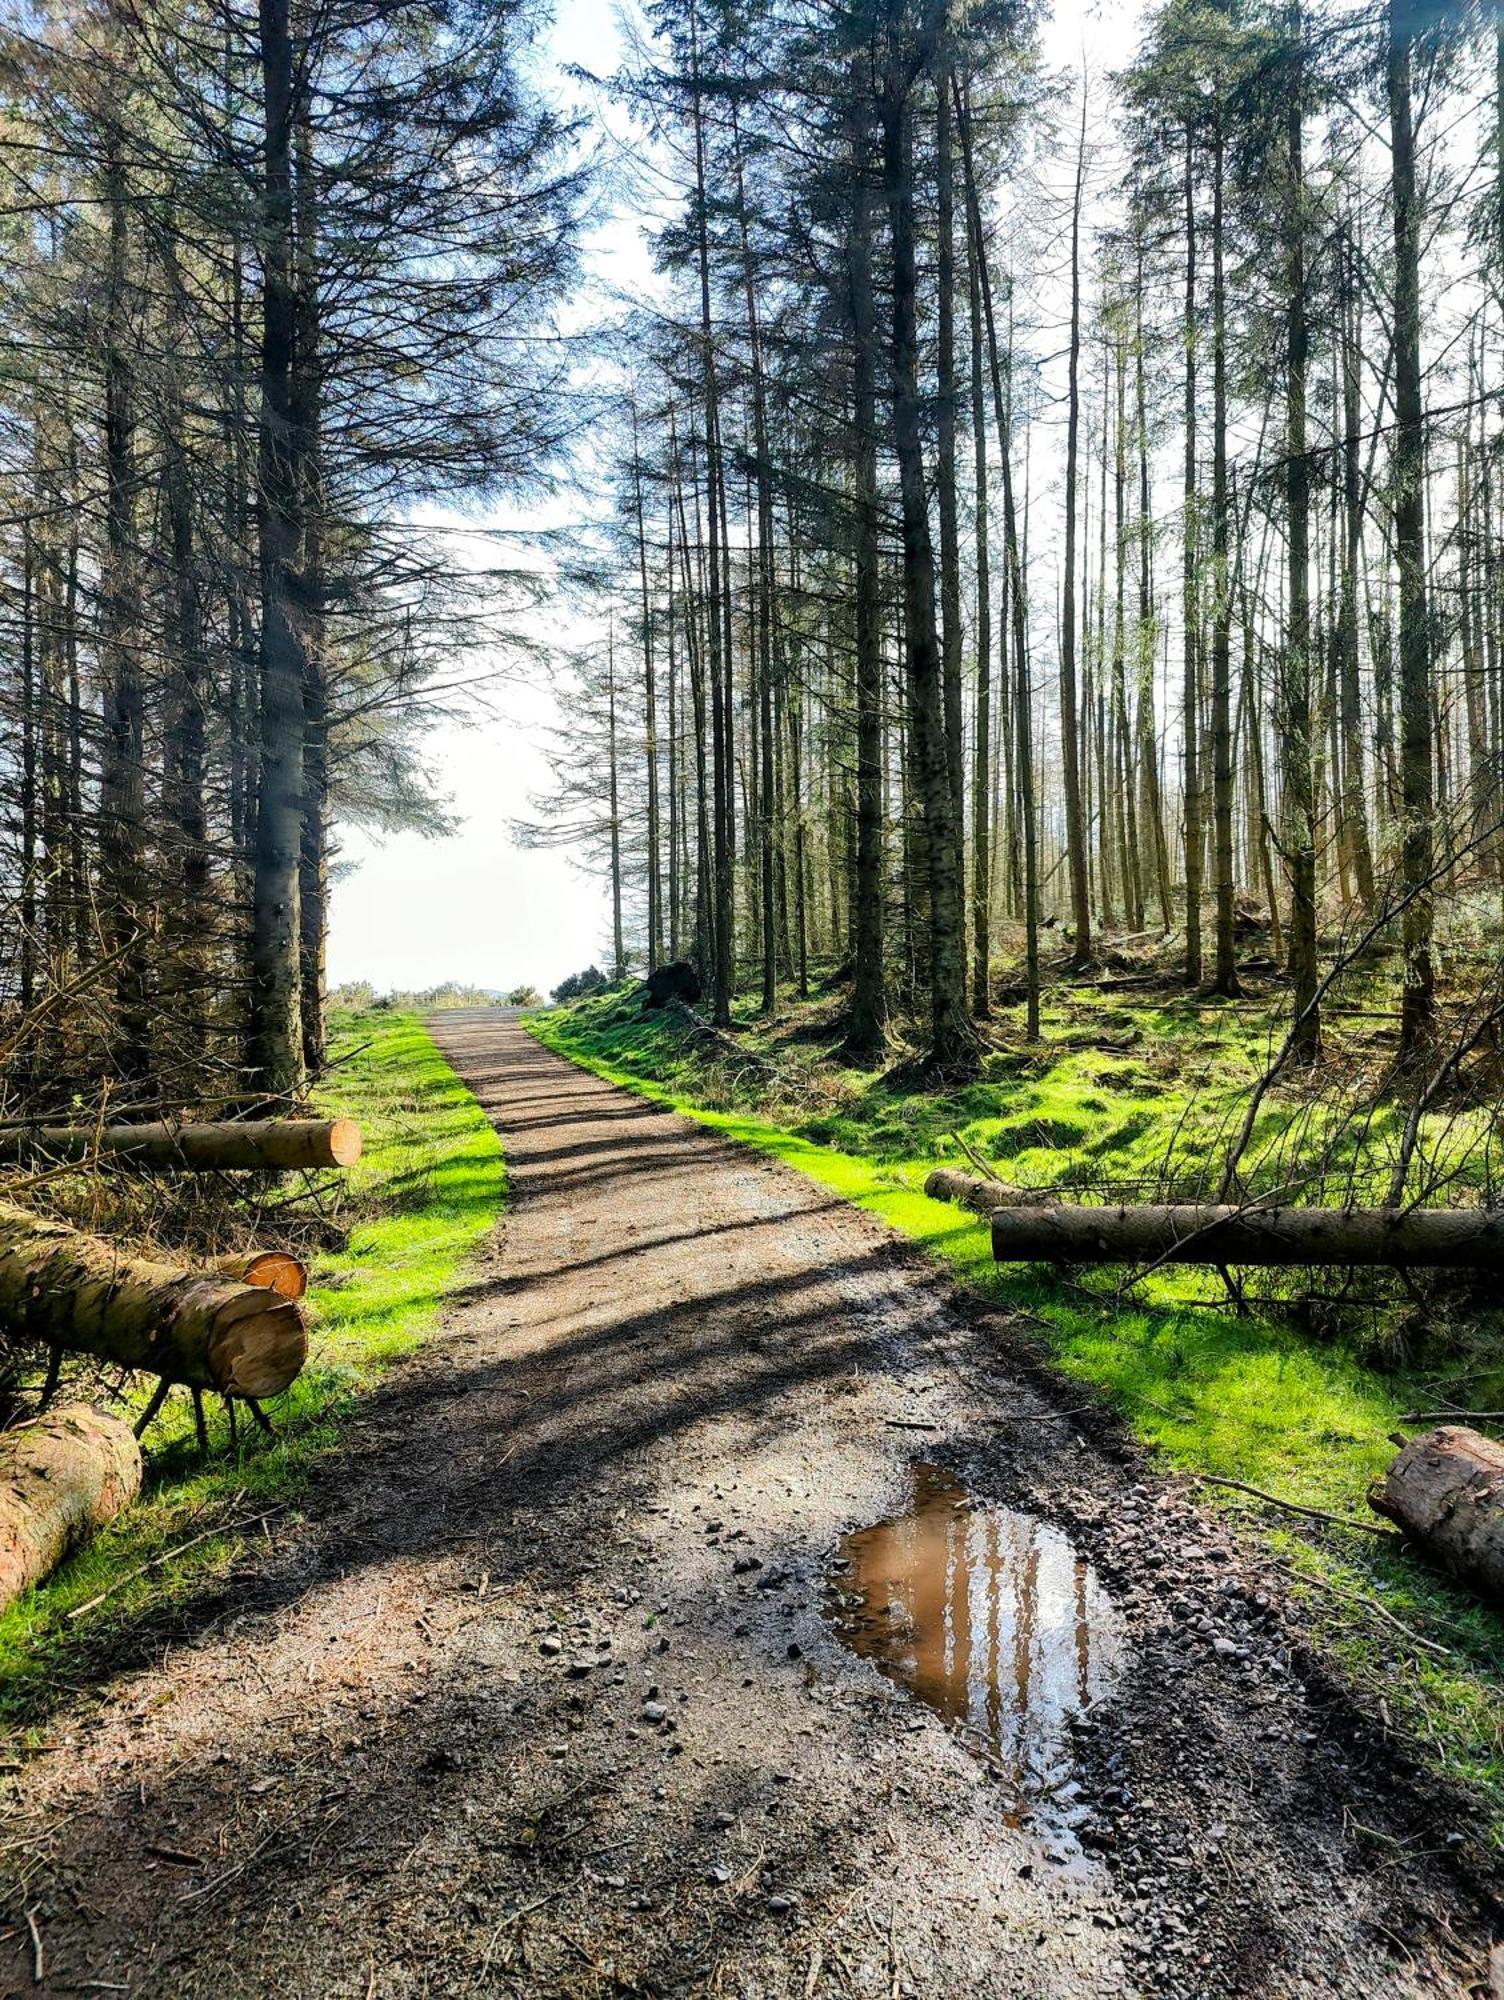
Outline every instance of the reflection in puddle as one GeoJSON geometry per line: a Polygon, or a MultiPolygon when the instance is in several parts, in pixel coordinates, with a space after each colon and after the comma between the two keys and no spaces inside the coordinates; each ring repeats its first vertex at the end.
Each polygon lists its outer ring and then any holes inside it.
{"type": "Polygon", "coordinates": [[[1116,1675],[1124,1646],[1118,1613],[1090,1567],[1061,1533],[1025,1513],[976,1502],[944,1471],[922,1464],[912,1467],[913,1503],[910,1512],[847,1536],[841,1544],[839,1573],[829,1585],[829,1615],[843,1643],[932,1706],[1004,1784],[1014,1824],[1033,1802],[1056,1798],[1071,1776],[1066,1721],[1105,1693],[1116,1675]]]}

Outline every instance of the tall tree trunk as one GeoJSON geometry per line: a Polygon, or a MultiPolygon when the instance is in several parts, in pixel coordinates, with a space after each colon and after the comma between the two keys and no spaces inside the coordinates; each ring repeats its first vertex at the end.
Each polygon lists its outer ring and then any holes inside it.
{"type": "MultiPolygon", "coordinates": [[[[181,385],[169,363],[165,397],[166,498],[172,583],[168,635],[168,682],[163,750],[163,804],[171,845],[172,900],[167,913],[163,984],[179,1030],[191,1052],[202,1053],[207,1022],[205,985],[211,944],[210,870],[205,792],[206,726],[203,617],[193,519],[190,464],[181,385]]],[[[174,306],[181,299],[181,291],[170,232],[163,268],[174,306]]]]}
{"type": "Polygon", "coordinates": [[[1423,511],[1424,435],[1420,341],[1419,247],[1420,229],[1411,100],[1413,7],[1404,0],[1389,0],[1386,76],[1390,119],[1394,245],[1395,426],[1393,460],[1394,536],[1399,583],[1399,662],[1400,772],[1403,804],[1402,877],[1406,898],[1402,921],[1404,980],[1401,1012],[1400,1061],[1412,1060],[1429,1045],[1435,1034],[1435,980],[1431,952],[1433,917],[1433,778],[1430,688],[1431,644],[1427,624],[1423,511]]]}
{"type": "Polygon", "coordinates": [[[1231,650],[1230,503],[1227,462],[1227,373],[1224,259],[1224,136],[1219,114],[1213,142],[1213,428],[1213,544],[1212,553],[1213,615],[1211,703],[1216,921],[1216,965],[1212,990],[1228,998],[1240,994],[1234,954],[1233,743],[1231,720],[1231,650]]]}
{"type": "Polygon", "coordinates": [[[931,1059],[942,1069],[969,1066],[975,1055],[975,1038],[967,1012],[964,909],[951,778],[946,745],[942,663],[935,618],[933,550],[924,472],[917,369],[917,285],[912,144],[912,82],[894,77],[893,65],[882,100],[884,170],[893,244],[892,372],[894,441],[900,481],[907,660],[914,734],[914,754],[928,853],[931,1059]]]}
{"type": "Polygon", "coordinates": [[[1186,939],[1185,976],[1187,985],[1199,986],[1203,971],[1201,916],[1204,846],[1200,757],[1200,599],[1198,573],[1200,542],[1197,503],[1197,243],[1195,193],[1195,154],[1193,129],[1186,125],[1183,187],[1186,254],[1184,321],[1183,642],[1183,800],[1186,939]]]}
{"type": "Polygon", "coordinates": [[[263,312],[257,500],[260,548],[261,630],[260,657],[260,761],[253,892],[252,979],[248,1065],[258,1087],[276,1095],[298,1091],[303,1081],[300,964],[300,853],[303,815],[306,651],[293,599],[301,544],[299,510],[301,441],[296,433],[293,380],[296,306],[293,272],[293,52],[287,0],[258,0],[265,148],[262,216],[263,312]]]}
{"type": "Polygon", "coordinates": [[[712,966],[713,1019],[718,1026],[729,1027],[734,971],[734,767],[731,736],[730,578],[722,592],[722,554],[729,561],[721,448],[719,393],[714,349],[710,273],[706,155],[696,22],[691,13],[693,130],[696,168],[697,251],[700,292],[700,336],[706,427],[707,496],[709,509],[707,658],[710,687],[712,772],[714,784],[712,966]]]}
{"type": "Polygon", "coordinates": [[[1343,543],[1341,573],[1339,695],[1343,749],[1343,825],[1360,902],[1366,913],[1375,908],[1375,885],[1369,830],[1361,698],[1358,583],[1362,565],[1362,508],[1360,375],[1361,367],[1361,299],[1355,247],[1350,226],[1343,229],[1339,268],[1341,283],[1341,388],[1343,419],[1343,543]]]}
{"type": "Polygon", "coordinates": [[[953,112],[949,59],[943,53],[936,80],[937,265],[936,496],[940,535],[940,608],[946,754],[952,794],[956,863],[965,901],[964,811],[965,803],[961,588],[957,488],[957,387],[955,365],[955,286],[953,112]]]}
{"type": "MultiPolygon", "coordinates": [[[[970,246],[977,276],[985,332],[1003,502],[1005,594],[1012,644],[1014,748],[1019,792],[1017,820],[1022,826],[1021,867],[1026,956],[1027,1034],[1030,1039],[1038,1039],[1040,994],[1038,941],[1039,903],[1036,811],[1032,747],[1032,699],[1027,643],[1027,604],[1012,467],[1011,380],[1011,318],[1008,360],[1010,383],[1005,385],[972,144],[970,100],[961,96],[958,108],[970,246]]],[[[1006,642],[1000,653],[1000,680],[1007,685],[1009,658],[1006,642]]]]}
{"type": "Polygon", "coordinates": [[[992,869],[990,828],[991,756],[991,659],[992,633],[989,548],[987,424],[985,402],[980,247],[968,227],[967,248],[971,414],[974,449],[974,516],[976,584],[974,647],[976,663],[976,706],[973,766],[973,944],[972,1007],[979,1019],[990,1018],[990,890],[992,869]]]}
{"type": "Polygon", "coordinates": [[[1144,334],[1144,245],[1138,242],[1135,267],[1135,428],[1138,456],[1138,553],[1139,557],[1137,726],[1144,817],[1149,825],[1161,927],[1167,933],[1172,924],[1172,897],[1168,841],[1164,817],[1154,686],[1156,638],[1152,569],[1153,524],[1151,507],[1144,334]]]}
{"type": "Polygon", "coordinates": [[[1087,106],[1084,88],[1073,197],[1071,233],[1071,292],[1065,492],[1065,531],[1060,673],[1062,749],[1067,851],[1074,932],[1072,962],[1079,967],[1090,962],[1092,947],[1085,822],[1081,794],[1081,753],[1078,707],[1076,575],[1076,525],[1080,406],[1079,371],[1081,340],[1080,240],[1085,164],[1087,106]]]}
{"type": "Polygon", "coordinates": [[[883,891],[883,666],[881,636],[877,446],[878,345],[871,273],[872,210],[869,145],[860,110],[863,86],[859,67],[853,63],[847,125],[851,202],[846,238],[848,308],[851,328],[853,501],[854,505],[854,616],[857,780],[855,886],[852,923],[853,991],[848,1040],[855,1054],[881,1056],[886,1040],[883,891]]]}
{"type": "Polygon", "coordinates": [[[127,307],[129,209],[119,127],[108,125],[105,176],[109,220],[105,346],[104,451],[106,479],[106,528],[99,659],[104,683],[100,813],[101,942],[119,957],[115,977],[115,1060],[123,1075],[144,1078],[151,1062],[144,758],[144,697],[136,519],[135,411],[127,307]]]}
{"type": "Polygon", "coordinates": [[[653,616],[649,587],[645,515],[636,399],[631,402],[632,464],[642,632],[644,691],[647,904],[647,965],[649,972],[660,963],[663,951],[662,884],[660,828],[659,759],[653,616]]]}
{"type": "Polygon", "coordinates": [[[1286,860],[1290,886],[1289,966],[1292,978],[1292,1057],[1312,1061],[1320,1051],[1321,1029],[1317,1004],[1316,843],[1317,810],[1312,767],[1312,647],[1310,601],[1310,467],[1307,451],[1307,377],[1309,342],[1307,318],[1303,153],[1304,29],[1299,0],[1288,10],[1293,73],[1286,94],[1287,411],[1285,469],[1288,571],[1288,630],[1281,678],[1286,860]]]}
{"type": "Polygon", "coordinates": [[[303,721],[304,792],[299,850],[300,1021],[305,1068],[317,1075],[326,1063],[325,1011],[327,984],[330,693],[325,621],[322,336],[316,174],[311,128],[305,107],[297,119],[296,259],[297,287],[293,388],[294,428],[300,458],[302,558],[297,584],[304,642],[303,721]]]}

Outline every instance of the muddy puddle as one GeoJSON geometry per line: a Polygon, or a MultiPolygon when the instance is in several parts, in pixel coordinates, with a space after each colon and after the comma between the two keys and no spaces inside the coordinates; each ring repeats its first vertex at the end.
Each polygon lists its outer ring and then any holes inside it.
{"type": "Polygon", "coordinates": [[[951,1475],[929,1464],[911,1467],[912,1501],[909,1511],[844,1538],[828,1584],[827,1613],[842,1642],[938,1712],[1002,1784],[1013,1824],[1037,1813],[1068,1829],[1074,1801],[1069,1720],[1109,1691],[1126,1650],[1119,1613],[1093,1571],[1063,1534],[1030,1515],[975,1500],[951,1475]]]}

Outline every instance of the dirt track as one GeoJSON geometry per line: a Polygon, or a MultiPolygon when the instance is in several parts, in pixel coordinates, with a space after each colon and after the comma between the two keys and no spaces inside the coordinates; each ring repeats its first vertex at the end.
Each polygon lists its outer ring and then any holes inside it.
{"type": "Polygon", "coordinates": [[[11,1787],[4,1990],[172,1995],[682,1994],[951,1996],[1459,1994],[1483,1974],[1488,1922],[1445,1854],[1445,1810],[1412,1787],[1303,1655],[1220,1534],[1165,1491],[1072,1390],[1062,1403],[1001,1326],[971,1314],[871,1221],[804,1180],[568,1067],[498,1016],[441,1017],[438,1037],[504,1133],[515,1205],[434,1341],[369,1402],[299,1526],[200,1613],[150,1668],[116,1680],[98,1712],[61,1711],[43,1755],[11,1787]],[[1065,1527],[1119,1601],[1131,1644],[1126,1678],[1081,1743],[1073,1821],[1012,1826],[999,1788],[939,1720],[838,1646],[821,1611],[823,1566],[842,1534],[895,1509],[920,1451],[985,1493],[1065,1527]],[[28,1911],[44,1956],[38,1989],[28,1911]]]}

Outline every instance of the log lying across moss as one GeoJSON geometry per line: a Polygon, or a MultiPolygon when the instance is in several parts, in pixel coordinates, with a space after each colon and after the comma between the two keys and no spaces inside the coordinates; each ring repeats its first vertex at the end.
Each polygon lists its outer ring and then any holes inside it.
{"type": "Polygon", "coordinates": [[[78,1544],[110,1520],[138,1495],[142,1477],[142,1454],[130,1427],[119,1419],[83,1405],[56,1409],[34,1422],[0,1435],[0,1606],[8,1605],[25,1589],[44,1578],[78,1544]]]}
{"type": "Polygon", "coordinates": [[[43,1158],[59,1161],[85,1160],[99,1155],[127,1159],[135,1164],[192,1170],[281,1170],[350,1167],[361,1157],[362,1139],[358,1122],[345,1118],[330,1120],[295,1120],[163,1122],[93,1126],[11,1127],[0,1129],[0,1160],[43,1158]]]}
{"type": "Polygon", "coordinates": [[[1384,1477],[1369,1488],[1369,1502],[1375,1511],[1394,1521],[1446,1569],[1496,1599],[1504,1599],[1504,1445],[1469,1428],[1448,1425],[1405,1443],[1384,1477]]]}
{"type": "Polygon", "coordinates": [[[1504,1211],[1283,1208],[1248,1209],[1208,1203],[1116,1207],[1052,1204],[997,1208],[992,1215],[992,1246],[999,1262],[1120,1263],[1174,1262],[1219,1265],[1362,1265],[1400,1268],[1449,1267],[1504,1271],[1504,1211]]]}
{"type": "Polygon", "coordinates": [[[952,1169],[934,1169],[926,1178],[923,1191],[931,1198],[953,1202],[979,1214],[989,1215],[998,1207],[1026,1203],[1050,1202],[1051,1197],[1046,1191],[1022,1188],[952,1169]]]}
{"type": "Polygon", "coordinates": [[[17,1334],[159,1374],[168,1381],[259,1400],[281,1393],[300,1372],[307,1355],[307,1336],[300,1305],[260,1285],[216,1273],[124,1256],[108,1243],[9,1206],[0,1206],[0,1323],[17,1334]]]}

